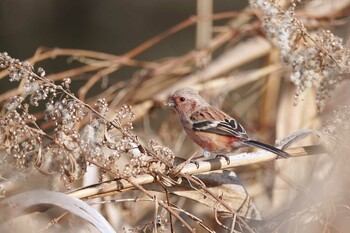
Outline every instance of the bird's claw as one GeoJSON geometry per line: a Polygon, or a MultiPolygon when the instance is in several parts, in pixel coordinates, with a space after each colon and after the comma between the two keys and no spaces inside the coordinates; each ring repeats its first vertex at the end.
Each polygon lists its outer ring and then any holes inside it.
{"type": "Polygon", "coordinates": [[[230,164],[230,160],[229,156],[225,155],[222,155],[220,154],[215,157],[218,158],[223,157],[226,161],[228,165],[230,164]]]}
{"type": "Polygon", "coordinates": [[[198,161],[194,160],[190,160],[190,163],[194,163],[195,164],[197,169],[199,169],[199,165],[198,161]]]}

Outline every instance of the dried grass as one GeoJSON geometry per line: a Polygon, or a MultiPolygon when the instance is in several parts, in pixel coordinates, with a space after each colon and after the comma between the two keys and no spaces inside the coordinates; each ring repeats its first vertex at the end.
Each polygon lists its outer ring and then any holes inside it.
{"type": "Polygon", "coordinates": [[[251,7],[239,12],[225,12],[206,16],[207,12],[188,19],[147,41],[121,56],[79,49],[39,48],[32,57],[22,62],[4,53],[0,53],[0,79],[9,77],[10,81],[19,81],[19,86],[0,95],[1,110],[0,127],[0,183],[2,215],[0,219],[3,229],[29,232],[17,225],[29,221],[31,231],[70,231],[75,232],[89,229],[104,232],[184,232],[224,232],[346,232],[348,228],[349,202],[348,144],[350,112],[346,89],[339,87],[348,81],[349,67],[349,46],[321,26],[335,22],[340,26],[350,6],[350,1],[337,1],[331,11],[326,0],[316,7],[310,4],[300,5],[297,11],[295,3],[279,5],[273,1],[251,1],[251,7]],[[186,140],[174,115],[161,108],[163,102],[174,90],[186,86],[194,87],[215,105],[220,106],[248,127],[255,137],[274,144],[275,138],[284,139],[279,145],[295,147],[285,149],[293,156],[286,160],[275,160],[275,155],[262,151],[230,155],[230,165],[222,158],[199,162],[198,167],[185,159],[202,152],[186,140]],[[153,61],[141,61],[135,57],[166,38],[197,23],[202,25],[199,35],[214,31],[213,37],[200,40],[198,47],[181,56],[153,61]],[[33,68],[38,63],[56,57],[67,57],[78,62],[80,66],[66,69],[54,74],[46,74],[43,68],[33,68]],[[96,88],[107,76],[126,67],[133,67],[138,70],[130,80],[119,80],[104,88],[96,88]],[[84,207],[69,208],[68,201],[76,202],[77,197],[96,207],[104,217],[84,203],[84,207]],[[206,21],[219,20],[228,20],[217,29],[206,21]],[[76,82],[83,83],[74,95],[71,90],[76,82]],[[93,167],[92,173],[86,173],[87,166],[93,167]],[[89,80],[80,80],[81,75],[88,76],[89,80]],[[40,187],[46,191],[30,191],[40,187]]]}

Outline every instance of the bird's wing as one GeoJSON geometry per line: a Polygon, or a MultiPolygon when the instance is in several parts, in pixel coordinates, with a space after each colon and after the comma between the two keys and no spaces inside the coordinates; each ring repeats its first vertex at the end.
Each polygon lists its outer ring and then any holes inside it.
{"type": "Polygon", "coordinates": [[[234,119],[218,109],[211,106],[206,106],[196,111],[189,117],[193,124],[191,128],[195,131],[200,131],[217,134],[227,136],[232,136],[243,139],[248,139],[245,129],[234,119]]]}

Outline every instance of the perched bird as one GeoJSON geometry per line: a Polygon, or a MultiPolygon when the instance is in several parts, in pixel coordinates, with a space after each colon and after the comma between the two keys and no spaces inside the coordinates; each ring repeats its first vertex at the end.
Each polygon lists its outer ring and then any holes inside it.
{"type": "Polygon", "coordinates": [[[277,155],[285,158],[290,156],[289,154],[275,147],[250,139],[245,130],[236,120],[220,110],[212,106],[203,99],[196,90],[189,88],[183,88],[176,91],[176,92],[163,104],[174,108],[179,117],[183,127],[190,138],[206,151],[210,153],[227,157],[226,154],[232,152],[241,147],[248,146],[260,148],[271,152],[277,155]]]}

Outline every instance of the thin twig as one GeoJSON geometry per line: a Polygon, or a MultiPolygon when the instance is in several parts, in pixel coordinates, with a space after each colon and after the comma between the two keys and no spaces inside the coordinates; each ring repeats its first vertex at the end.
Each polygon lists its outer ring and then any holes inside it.
{"type": "Polygon", "coordinates": [[[95,83],[103,77],[111,73],[116,71],[119,68],[117,67],[108,67],[106,68],[101,70],[94,75],[80,88],[78,93],[79,99],[84,100],[88,91],[95,85],[95,83]]]}
{"type": "MultiPolygon", "coordinates": [[[[236,210],[233,209],[219,197],[212,192],[207,188],[200,182],[199,182],[191,176],[185,173],[180,172],[182,173],[178,174],[183,177],[200,186],[209,196],[213,198],[219,203],[226,208],[229,212],[233,214],[237,214],[236,210]]],[[[237,220],[251,233],[255,233],[255,232],[246,222],[242,217],[238,216],[237,215],[237,220]]]]}
{"type": "Polygon", "coordinates": [[[158,206],[159,201],[156,195],[154,195],[153,198],[155,200],[154,203],[154,217],[153,224],[154,228],[153,231],[154,233],[158,233],[157,223],[157,219],[159,208],[159,204],[158,206]]]}
{"type": "MultiPolygon", "coordinates": [[[[157,179],[158,182],[162,187],[163,188],[166,195],[167,206],[168,205],[170,207],[172,205],[170,201],[169,193],[167,189],[160,180],[157,179]]],[[[169,218],[171,233],[174,233],[173,224],[172,215],[169,211],[169,218]]]]}
{"type": "Polygon", "coordinates": [[[174,209],[185,214],[193,220],[199,225],[209,232],[214,233],[216,232],[208,227],[210,226],[205,225],[204,221],[200,219],[194,215],[188,212],[181,208],[176,206],[173,204],[172,203],[173,209],[174,209]]]}
{"type": "MultiPolygon", "coordinates": [[[[223,228],[227,230],[231,230],[230,229],[219,221],[217,211],[215,206],[214,211],[214,218],[217,224],[223,228]]],[[[218,202],[217,204],[219,204],[218,202]]]]}
{"type": "MultiPolygon", "coordinates": [[[[190,232],[195,232],[195,231],[192,227],[188,225],[188,223],[181,218],[173,209],[166,204],[162,202],[158,202],[159,204],[169,212],[183,224],[186,229],[190,232]]],[[[138,189],[147,195],[147,196],[152,197],[152,194],[147,190],[140,185],[135,182],[134,181],[130,179],[126,179],[130,184],[138,189]]]]}
{"type": "Polygon", "coordinates": [[[65,212],[63,213],[59,216],[51,220],[50,223],[49,223],[44,227],[39,230],[39,232],[43,232],[47,230],[53,225],[58,223],[62,218],[68,214],[69,214],[69,212],[65,212]]]}

